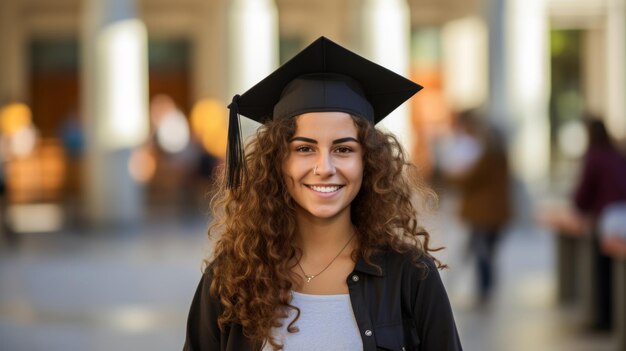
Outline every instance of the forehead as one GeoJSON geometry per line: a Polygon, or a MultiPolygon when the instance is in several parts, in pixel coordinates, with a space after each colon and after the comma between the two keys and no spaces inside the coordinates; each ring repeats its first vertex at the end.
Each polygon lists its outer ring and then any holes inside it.
{"type": "Polygon", "coordinates": [[[313,112],[311,113],[306,113],[296,117],[296,129],[295,136],[299,136],[312,137],[316,136],[319,138],[326,137],[334,139],[336,138],[351,137],[357,138],[358,131],[355,123],[353,119],[349,114],[342,112],[313,112]]]}

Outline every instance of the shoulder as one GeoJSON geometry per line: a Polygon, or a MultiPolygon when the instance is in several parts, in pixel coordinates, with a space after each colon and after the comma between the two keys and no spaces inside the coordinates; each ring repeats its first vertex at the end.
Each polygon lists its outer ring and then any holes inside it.
{"type": "Polygon", "coordinates": [[[206,262],[203,265],[202,273],[200,283],[203,285],[210,285],[214,278],[214,262],[206,262]]]}
{"type": "Polygon", "coordinates": [[[416,248],[412,250],[406,251],[385,250],[385,254],[388,265],[385,273],[390,281],[399,282],[399,285],[395,285],[399,294],[398,302],[401,307],[401,314],[412,320],[409,324],[410,331],[419,342],[421,350],[462,350],[455,324],[452,309],[435,261],[432,257],[421,252],[416,248]]]}
{"type": "Polygon", "coordinates": [[[215,279],[215,268],[213,263],[209,263],[204,269],[198,285],[194,299],[202,311],[210,311],[212,315],[221,313],[223,307],[218,296],[214,292],[212,286],[215,279]]]}
{"type": "Polygon", "coordinates": [[[436,311],[440,311],[442,315],[451,315],[451,309],[446,290],[438,270],[437,264],[432,257],[421,252],[417,247],[407,251],[399,251],[391,249],[381,251],[382,259],[384,263],[384,281],[398,291],[402,304],[411,310],[414,316],[418,316],[421,321],[429,319],[424,313],[436,311]]]}
{"type": "Polygon", "coordinates": [[[213,306],[219,299],[214,296],[211,290],[211,288],[214,278],[214,274],[215,272],[213,263],[209,263],[204,269],[200,280],[197,293],[201,294],[201,299],[206,302],[210,302],[213,306]]]}
{"type": "Polygon", "coordinates": [[[204,271],[201,278],[193,298],[187,321],[187,326],[185,346],[184,350],[214,350],[219,348],[221,333],[217,320],[223,310],[218,299],[214,298],[210,288],[213,278],[213,270],[210,264],[204,271]]]}
{"type": "Polygon", "coordinates": [[[385,271],[391,273],[396,272],[420,280],[427,280],[430,276],[435,275],[438,277],[438,269],[434,259],[416,247],[406,247],[399,251],[388,247],[379,250],[382,259],[385,271]]]}

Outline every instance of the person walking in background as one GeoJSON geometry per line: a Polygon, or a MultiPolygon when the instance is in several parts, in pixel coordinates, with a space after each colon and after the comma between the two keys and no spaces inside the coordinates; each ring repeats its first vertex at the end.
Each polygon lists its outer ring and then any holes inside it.
{"type": "Polygon", "coordinates": [[[603,212],[611,205],[626,202],[626,159],[615,146],[607,132],[604,124],[600,119],[590,118],[586,121],[586,127],[588,138],[588,148],[584,157],[580,179],[574,193],[573,200],[576,208],[589,224],[592,234],[592,241],[594,248],[595,281],[597,314],[591,328],[603,330],[610,329],[612,317],[612,300],[611,296],[612,286],[612,267],[611,258],[602,252],[598,224],[603,212]]]}
{"type": "Polygon", "coordinates": [[[457,138],[463,140],[465,159],[456,161],[444,170],[446,179],[460,191],[460,204],[459,215],[469,228],[470,236],[468,243],[468,251],[476,258],[477,270],[477,293],[480,305],[487,302],[495,285],[496,275],[495,267],[496,247],[511,214],[510,195],[510,174],[506,149],[503,138],[496,129],[486,125],[477,110],[471,110],[460,113],[457,122],[457,138]],[[467,150],[469,145],[471,150],[467,150]]]}
{"type": "Polygon", "coordinates": [[[598,119],[591,118],[586,121],[586,127],[588,138],[588,148],[585,154],[580,179],[574,195],[574,202],[579,211],[584,215],[597,219],[601,212],[609,205],[617,202],[626,201],[626,158],[615,146],[607,133],[604,123],[598,119]]]}

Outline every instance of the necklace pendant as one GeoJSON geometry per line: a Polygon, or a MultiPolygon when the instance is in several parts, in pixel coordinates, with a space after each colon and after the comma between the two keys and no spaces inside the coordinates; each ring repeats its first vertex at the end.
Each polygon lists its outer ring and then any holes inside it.
{"type": "Polygon", "coordinates": [[[312,279],[319,275],[328,269],[332,264],[341,254],[346,248],[348,246],[352,239],[355,235],[354,231],[350,238],[339,252],[320,272],[315,275],[307,275],[304,270],[300,262],[301,256],[296,263],[300,269],[306,280],[306,283],[310,283],[312,279]]]}

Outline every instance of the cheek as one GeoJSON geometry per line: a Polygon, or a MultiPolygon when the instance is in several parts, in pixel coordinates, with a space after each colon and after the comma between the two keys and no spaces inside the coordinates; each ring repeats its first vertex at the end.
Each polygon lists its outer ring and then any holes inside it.
{"type": "Polygon", "coordinates": [[[362,182],[364,169],[364,165],[362,160],[360,159],[356,159],[358,160],[354,160],[354,161],[350,168],[350,175],[352,179],[356,182],[358,181],[359,183],[362,182]]]}
{"type": "Polygon", "coordinates": [[[286,186],[288,190],[293,188],[298,180],[301,176],[299,173],[303,173],[299,170],[302,168],[297,161],[290,157],[284,161],[282,168],[282,175],[286,186]]]}
{"type": "Polygon", "coordinates": [[[364,177],[364,163],[363,159],[360,159],[358,163],[359,168],[358,173],[358,175],[359,191],[362,186],[364,177]]]}
{"type": "Polygon", "coordinates": [[[287,191],[291,192],[291,190],[294,186],[294,181],[292,177],[288,174],[284,172],[283,173],[282,175],[284,187],[288,190],[287,191]]]}
{"type": "Polygon", "coordinates": [[[294,181],[292,176],[291,175],[289,167],[289,163],[287,161],[283,164],[282,171],[282,175],[284,186],[289,190],[293,187],[294,181]]]}
{"type": "Polygon", "coordinates": [[[358,180],[355,182],[357,185],[358,190],[360,190],[362,186],[363,182],[363,174],[361,171],[360,174],[358,176],[358,180]]]}
{"type": "Polygon", "coordinates": [[[286,159],[282,166],[282,172],[285,176],[290,177],[291,177],[293,166],[293,161],[290,159],[286,159]]]}
{"type": "Polygon", "coordinates": [[[354,159],[350,160],[346,160],[346,162],[338,166],[346,180],[350,183],[354,190],[358,191],[361,188],[363,179],[363,162],[359,159],[354,159]]]}

